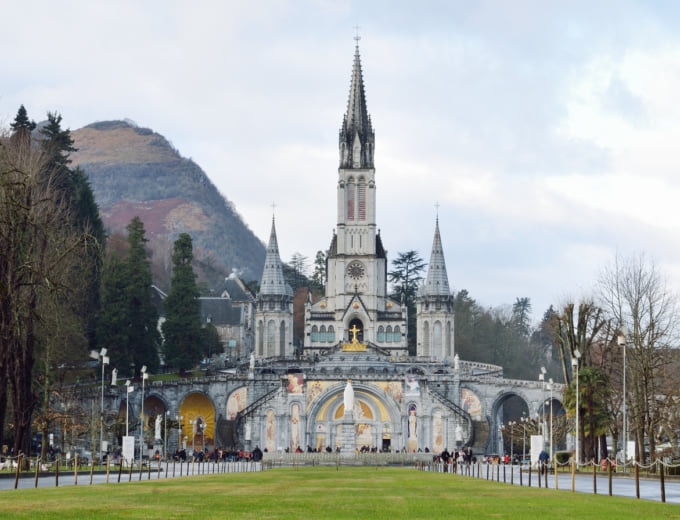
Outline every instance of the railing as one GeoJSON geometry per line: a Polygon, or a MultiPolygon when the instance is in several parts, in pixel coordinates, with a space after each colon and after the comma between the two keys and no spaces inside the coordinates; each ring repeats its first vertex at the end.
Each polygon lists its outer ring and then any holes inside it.
{"type": "Polygon", "coordinates": [[[267,465],[251,460],[221,461],[201,460],[192,457],[184,461],[172,460],[144,461],[140,465],[138,460],[124,461],[114,464],[110,460],[103,464],[92,463],[87,459],[77,457],[64,461],[58,457],[52,462],[42,461],[39,457],[31,458],[20,455],[16,457],[7,457],[0,465],[0,477],[14,477],[14,489],[19,488],[19,482],[32,482],[37,489],[40,481],[50,480],[46,484],[59,487],[60,483],[70,485],[78,485],[80,476],[80,483],[94,483],[97,475],[97,483],[107,484],[145,480],[176,478],[211,474],[253,472],[265,470],[267,465]]]}

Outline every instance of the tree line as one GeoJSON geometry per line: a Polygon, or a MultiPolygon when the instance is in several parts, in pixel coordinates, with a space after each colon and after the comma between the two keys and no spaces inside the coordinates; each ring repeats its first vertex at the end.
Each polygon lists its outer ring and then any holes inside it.
{"type": "Polygon", "coordinates": [[[195,367],[216,333],[201,326],[196,279],[191,264],[193,257],[191,236],[182,233],[175,243],[173,253],[173,274],[170,291],[164,301],[165,319],[160,331],[143,222],[137,216],[129,223],[127,237],[107,237],[92,190],[85,172],[71,166],[70,153],[75,151],[69,129],[62,128],[62,116],[56,113],[48,113],[46,122],[39,129],[22,104],[10,126],[0,137],[0,444],[10,444],[14,454],[30,452],[33,427],[42,434],[42,453],[44,457],[49,433],[58,424],[63,432],[78,436],[84,432],[83,417],[91,415],[78,408],[80,387],[94,383],[92,365],[87,360],[89,351],[106,348],[112,365],[125,377],[135,378],[144,364],[151,371],[158,371],[161,358],[166,367],[183,370],[195,367]]]}

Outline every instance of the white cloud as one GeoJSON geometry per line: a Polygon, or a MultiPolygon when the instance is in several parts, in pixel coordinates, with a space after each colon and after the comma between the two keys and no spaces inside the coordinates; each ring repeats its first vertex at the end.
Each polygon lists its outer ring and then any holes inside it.
{"type": "Polygon", "coordinates": [[[195,159],[259,237],[268,238],[274,201],[282,258],[300,252],[310,258],[328,246],[336,220],[337,134],[346,105],[352,61],[354,25],[361,26],[361,47],[368,101],[377,137],[378,225],[391,256],[413,248],[429,259],[437,201],[451,284],[489,306],[513,302],[516,297],[531,296],[536,319],[562,295],[586,292],[603,262],[617,251],[646,250],[670,271],[675,290],[680,287],[680,247],[675,244],[679,157],[675,150],[680,121],[676,94],[680,89],[680,14],[677,7],[633,1],[575,2],[428,2],[414,10],[412,2],[390,1],[143,2],[123,1],[112,4],[31,0],[4,5],[0,47],[12,51],[0,53],[0,121],[10,121],[23,102],[34,119],[42,119],[48,110],[62,112],[65,125],[74,129],[98,120],[129,118],[166,136],[182,154],[195,159]]]}

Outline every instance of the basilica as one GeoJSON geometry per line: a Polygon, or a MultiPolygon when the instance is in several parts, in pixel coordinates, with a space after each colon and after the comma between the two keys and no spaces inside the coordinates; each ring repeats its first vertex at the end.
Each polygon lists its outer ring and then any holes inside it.
{"type": "Polygon", "coordinates": [[[268,452],[322,450],[349,452],[362,449],[439,452],[468,445],[476,453],[503,449],[498,427],[518,412],[533,417],[545,411],[545,387],[538,382],[505,380],[501,366],[461,361],[455,353],[453,294],[449,286],[438,218],[434,221],[432,246],[426,277],[417,295],[417,355],[410,356],[407,347],[407,309],[404,303],[390,298],[387,287],[388,257],[377,225],[379,213],[376,189],[379,179],[374,165],[375,135],[367,106],[358,43],[354,54],[348,103],[339,134],[339,164],[337,182],[337,218],[326,256],[326,293],[317,301],[304,302],[304,339],[301,345],[293,345],[293,292],[284,277],[274,219],[271,229],[259,292],[238,314],[241,325],[232,341],[246,361],[239,370],[177,383],[154,382],[140,404],[147,422],[160,414],[177,416],[178,427],[174,437],[176,445],[252,449],[257,446],[268,452]],[[508,402],[520,403],[509,411],[508,402]]]}

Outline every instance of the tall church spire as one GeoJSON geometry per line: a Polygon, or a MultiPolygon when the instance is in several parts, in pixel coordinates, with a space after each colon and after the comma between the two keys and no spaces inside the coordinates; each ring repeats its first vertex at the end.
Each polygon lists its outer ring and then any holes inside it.
{"type": "Polygon", "coordinates": [[[348,104],[339,136],[340,158],[340,168],[347,169],[374,169],[374,152],[375,138],[370,116],[367,109],[358,43],[359,37],[357,37],[348,104]]]}
{"type": "Polygon", "coordinates": [[[282,264],[280,257],[275,225],[275,218],[272,216],[272,226],[268,245],[266,251],[266,255],[260,290],[260,295],[287,295],[291,294],[291,290],[284,278],[282,264]]]}
{"type": "Polygon", "coordinates": [[[450,294],[449,285],[439,227],[439,222],[437,217],[434,237],[426,282],[422,290],[423,296],[447,296],[450,294]]]}

